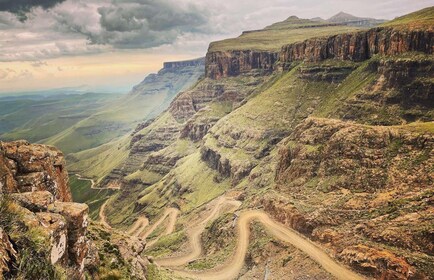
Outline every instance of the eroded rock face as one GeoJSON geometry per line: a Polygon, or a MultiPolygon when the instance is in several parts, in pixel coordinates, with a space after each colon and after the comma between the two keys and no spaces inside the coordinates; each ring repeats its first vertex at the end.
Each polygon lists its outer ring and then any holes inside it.
{"type": "Polygon", "coordinates": [[[377,249],[362,245],[357,245],[345,249],[339,256],[342,259],[358,270],[367,273],[375,274],[378,279],[418,279],[413,277],[414,276],[414,269],[403,259],[387,251],[377,249]]]}
{"type": "Polygon", "coordinates": [[[68,250],[70,262],[74,264],[79,267],[80,272],[83,272],[86,258],[88,253],[89,247],[87,241],[86,235],[88,223],[88,212],[89,210],[87,204],[71,203],[64,203],[58,202],[50,205],[48,209],[50,212],[59,214],[65,218],[66,224],[68,231],[68,250]]]}
{"type": "Polygon", "coordinates": [[[412,254],[426,255],[429,263],[433,248],[432,231],[426,227],[425,223],[433,218],[431,185],[434,180],[432,169],[434,165],[434,138],[430,133],[417,131],[405,126],[396,127],[370,126],[330,119],[308,118],[297,126],[290,136],[280,143],[275,176],[277,194],[260,202],[267,212],[275,218],[327,247],[332,254],[361,272],[379,279],[426,279],[428,271],[421,261],[413,259],[412,254]]]}
{"type": "Polygon", "coordinates": [[[434,181],[433,174],[429,170],[431,164],[434,141],[433,136],[407,133],[384,127],[376,127],[366,128],[360,125],[335,120],[319,119],[310,118],[301,123],[287,140],[290,145],[280,150],[280,162],[277,167],[276,180],[289,187],[296,187],[304,184],[314,177],[320,178],[324,181],[333,181],[329,187],[336,188],[342,187],[354,190],[361,190],[371,192],[393,185],[395,187],[413,185],[428,187],[434,181]],[[400,166],[404,166],[404,161],[414,160],[416,165],[412,167],[412,171],[398,171],[400,166]],[[426,164],[417,161],[418,157],[426,158],[426,164]]]}
{"type": "Polygon", "coordinates": [[[278,58],[278,53],[274,52],[245,50],[246,51],[228,51],[208,52],[206,58],[206,77],[213,79],[220,79],[226,77],[235,76],[255,70],[260,70],[264,72],[272,72],[274,69],[274,65],[278,58]]]}
{"type": "Polygon", "coordinates": [[[0,155],[1,159],[0,164],[4,167],[0,167],[0,178],[4,178],[0,183],[5,191],[12,193],[20,192],[43,191],[48,191],[53,194],[58,201],[72,201],[72,196],[68,184],[68,176],[65,168],[66,164],[64,158],[63,153],[53,147],[41,145],[32,145],[26,141],[17,141],[13,142],[0,142],[0,155]]]}
{"type": "MultiPolygon", "coordinates": [[[[76,271],[79,278],[84,276],[85,263],[91,243],[86,237],[88,221],[88,205],[71,202],[71,194],[68,184],[68,176],[65,168],[65,162],[62,153],[53,147],[41,145],[32,145],[25,141],[8,142],[0,142],[0,161],[1,195],[7,194],[14,205],[13,209],[18,214],[14,216],[25,228],[35,230],[41,238],[48,241],[50,245],[47,262],[70,267],[76,271]]],[[[0,234],[0,272],[8,272],[7,266],[19,259],[20,251],[15,249],[13,243],[7,240],[7,234],[2,230],[0,234]]]]}
{"type": "Polygon", "coordinates": [[[292,44],[284,46],[279,55],[279,61],[284,69],[288,69],[293,61],[302,60],[316,62],[328,59],[333,59],[359,61],[367,60],[376,54],[385,55],[396,55],[408,52],[421,52],[429,54],[433,53],[433,30],[398,30],[391,28],[374,28],[367,31],[363,31],[355,33],[341,34],[328,37],[309,39],[302,42],[292,44]]]}
{"type": "Polygon", "coordinates": [[[12,264],[17,260],[18,256],[18,254],[14,248],[13,244],[11,242],[9,237],[5,231],[1,228],[0,229],[0,277],[5,274],[11,271],[12,267],[12,264]]]}
{"type": "Polygon", "coordinates": [[[36,213],[36,215],[39,220],[42,227],[46,233],[50,238],[52,246],[50,256],[50,260],[52,264],[58,264],[68,265],[68,245],[67,241],[68,235],[67,223],[65,218],[61,215],[53,213],[44,212],[36,213]]]}

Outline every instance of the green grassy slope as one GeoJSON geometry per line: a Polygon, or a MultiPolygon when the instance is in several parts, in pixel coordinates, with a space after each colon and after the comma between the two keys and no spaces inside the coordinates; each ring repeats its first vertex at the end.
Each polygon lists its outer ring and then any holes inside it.
{"type": "Polygon", "coordinates": [[[94,148],[111,141],[130,132],[140,122],[147,119],[153,118],[166,108],[177,93],[188,88],[197,81],[204,71],[202,66],[195,66],[172,70],[162,70],[157,74],[152,74],[146,78],[143,82],[135,87],[131,93],[118,100],[112,102],[96,113],[81,121],[75,125],[45,140],[44,142],[57,147],[68,154],[94,148]]]}
{"type": "Polygon", "coordinates": [[[95,220],[98,219],[99,210],[103,203],[112,195],[117,191],[110,189],[99,190],[101,189],[91,189],[91,181],[78,179],[76,175],[69,175],[69,183],[74,203],[75,202],[88,204],[90,217],[95,220]]]}
{"type": "Polygon", "coordinates": [[[262,30],[258,30],[245,32],[240,36],[236,38],[228,39],[216,42],[210,44],[209,52],[221,51],[240,50],[274,51],[279,51],[283,45],[292,43],[314,37],[318,37],[354,31],[358,30],[359,28],[342,25],[333,25],[331,26],[325,23],[321,23],[295,17],[291,17],[286,20],[269,26],[262,30]]]}
{"type": "Polygon", "coordinates": [[[433,6],[402,16],[397,18],[391,21],[382,24],[382,26],[390,27],[394,27],[417,28],[428,28],[432,30],[434,26],[434,6],[433,6]]]}
{"type": "Polygon", "coordinates": [[[88,178],[92,178],[96,180],[102,179],[104,177],[111,171],[122,163],[127,158],[130,139],[131,138],[127,135],[92,149],[90,149],[76,153],[70,154],[67,157],[68,170],[71,172],[78,173],[88,178]]]}

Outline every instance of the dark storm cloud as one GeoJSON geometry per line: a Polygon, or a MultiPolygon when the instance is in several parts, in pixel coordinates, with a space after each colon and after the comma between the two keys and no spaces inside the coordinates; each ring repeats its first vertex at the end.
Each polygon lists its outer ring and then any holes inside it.
{"type": "Polygon", "coordinates": [[[36,7],[41,7],[45,9],[51,8],[60,3],[66,0],[0,0],[0,11],[6,11],[14,14],[22,21],[26,20],[27,18],[26,14],[36,7]]]}
{"type": "Polygon", "coordinates": [[[103,7],[99,8],[101,30],[95,33],[91,32],[87,34],[91,42],[95,44],[109,44],[119,48],[148,48],[173,43],[182,33],[200,33],[209,30],[207,15],[206,11],[197,7],[196,5],[190,4],[184,7],[172,1],[162,0],[158,1],[146,0],[138,0],[134,1],[113,1],[111,6],[103,7]]]}

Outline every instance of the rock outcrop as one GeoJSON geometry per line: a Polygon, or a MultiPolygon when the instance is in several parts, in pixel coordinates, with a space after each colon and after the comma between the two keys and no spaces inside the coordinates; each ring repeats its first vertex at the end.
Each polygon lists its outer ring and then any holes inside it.
{"type": "Polygon", "coordinates": [[[408,52],[420,52],[432,54],[434,50],[433,44],[434,36],[433,30],[399,30],[392,28],[374,28],[367,31],[363,31],[354,33],[342,34],[326,37],[309,39],[302,42],[287,45],[283,47],[279,55],[279,60],[280,66],[284,69],[289,69],[293,61],[305,61],[316,62],[328,59],[359,61],[367,60],[377,54],[382,55],[397,55],[408,52]]]}
{"type": "MultiPolygon", "coordinates": [[[[0,200],[4,201],[8,200],[11,206],[1,210],[14,217],[11,221],[1,226],[11,227],[15,224],[22,224],[29,230],[38,232],[34,238],[46,240],[48,247],[40,250],[48,250],[46,262],[53,265],[58,264],[74,271],[74,277],[84,278],[85,264],[91,242],[86,237],[88,221],[88,205],[71,202],[71,194],[68,184],[68,175],[65,169],[65,162],[62,153],[53,147],[41,145],[34,145],[24,141],[15,142],[0,142],[0,169],[1,187],[0,200]]],[[[13,240],[22,238],[15,233],[11,238],[12,243],[8,243],[6,232],[0,227],[1,238],[0,243],[0,254],[2,262],[2,272],[7,273],[11,276],[14,272],[6,268],[15,266],[21,261],[23,250],[27,250],[26,246],[13,247],[21,241],[13,240]]],[[[23,236],[28,236],[27,232],[22,232],[23,236]]]]}
{"type": "Polygon", "coordinates": [[[225,77],[236,76],[247,73],[253,70],[259,70],[264,73],[271,73],[274,69],[274,65],[278,58],[278,52],[244,50],[246,51],[224,51],[208,52],[206,58],[206,77],[213,79],[220,79],[225,77]]]}
{"type": "Polygon", "coordinates": [[[204,67],[205,65],[205,58],[202,57],[197,59],[181,61],[168,62],[164,62],[163,67],[163,69],[167,70],[170,69],[178,68],[193,67],[200,66],[204,67]]]}
{"type": "Polygon", "coordinates": [[[0,142],[0,172],[2,172],[0,179],[0,192],[15,193],[22,192],[41,191],[46,190],[53,194],[58,201],[66,202],[72,199],[70,190],[68,184],[68,176],[65,168],[66,164],[64,158],[63,153],[53,147],[40,145],[32,145],[25,141],[17,141],[13,142],[0,142]]]}
{"type": "Polygon", "coordinates": [[[14,248],[13,244],[11,242],[9,237],[5,231],[1,228],[0,229],[0,275],[2,278],[4,274],[11,272],[12,268],[12,264],[18,259],[18,254],[14,248]]]}
{"type": "Polygon", "coordinates": [[[414,251],[430,253],[434,245],[430,237],[432,233],[421,225],[433,217],[431,201],[427,198],[432,195],[430,188],[434,181],[432,169],[434,165],[434,139],[432,134],[412,131],[411,127],[395,127],[369,126],[329,119],[308,118],[297,126],[293,133],[281,143],[275,177],[279,194],[286,198],[286,203],[272,203],[264,202],[265,209],[275,218],[327,246],[342,260],[362,272],[380,279],[424,279],[425,269],[411,266],[406,259],[411,257],[414,251]],[[389,245],[388,249],[377,249],[384,246],[372,246],[376,243],[389,245]],[[309,205],[315,205],[312,209],[309,205]]]}

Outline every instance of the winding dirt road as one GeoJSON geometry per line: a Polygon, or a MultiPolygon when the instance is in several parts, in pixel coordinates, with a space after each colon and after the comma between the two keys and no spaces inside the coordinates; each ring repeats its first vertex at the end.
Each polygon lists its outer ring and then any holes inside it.
{"type": "Polygon", "coordinates": [[[110,199],[107,199],[101,207],[99,212],[99,216],[101,224],[108,229],[112,229],[112,228],[108,222],[107,223],[107,218],[105,214],[105,209],[110,199]]]}
{"type": "Polygon", "coordinates": [[[77,173],[75,174],[74,174],[77,178],[77,179],[85,181],[90,181],[91,183],[91,189],[100,190],[104,190],[109,189],[118,190],[121,188],[119,187],[112,187],[102,188],[96,187],[96,184],[94,180],[89,178],[86,178],[77,173]]]}
{"type": "Polygon", "coordinates": [[[191,278],[205,280],[213,280],[236,279],[243,267],[249,243],[250,229],[250,222],[255,221],[260,222],[272,236],[283,241],[291,244],[305,253],[323,267],[327,271],[338,279],[345,280],[362,280],[364,278],[347,268],[339,264],[313,243],[296,232],[279,223],[274,221],[264,212],[256,210],[253,210],[244,212],[240,215],[237,223],[238,239],[235,253],[229,262],[217,268],[208,271],[196,272],[181,270],[176,270],[178,275],[191,278]]]}
{"type": "Polygon", "coordinates": [[[128,235],[137,237],[138,236],[144,231],[149,224],[149,220],[146,217],[142,216],[136,220],[136,221],[130,228],[126,233],[128,235]]]}
{"type": "MultiPolygon", "coordinates": [[[[249,243],[250,231],[250,224],[254,221],[260,222],[269,233],[277,239],[289,243],[306,254],[320,265],[333,276],[341,280],[361,280],[366,279],[335,261],[331,257],[315,244],[295,231],[271,219],[265,212],[257,210],[250,210],[241,213],[237,220],[237,229],[238,237],[236,249],[230,260],[224,264],[211,270],[196,272],[178,268],[198,258],[202,253],[201,235],[205,229],[208,222],[217,218],[224,206],[228,206],[227,211],[234,211],[239,208],[241,202],[224,197],[220,197],[209,205],[212,209],[205,217],[194,224],[187,230],[189,241],[190,250],[187,254],[180,256],[157,259],[156,262],[160,267],[171,267],[176,274],[183,277],[205,280],[229,280],[237,278],[244,265],[246,255],[249,243]]],[[[147,247],[151,247],[163,236],[171,234],[174,230],[179,210],[174,208],[168,208],[159,219],[146,230],[149,225],[149,220],[145,217],[140,217],[131,227],[126,233],[132,237],[139,237],[146,239],[150,235],[167,219],[168,221],[164,231],[156,238],[148,242],[147,247]]],[[[104,213],[108,199],[101,208],[100,215],[101,221],[104,226],[111,228],[107,222],[104,213]]]]}
{"type": "Polygon", "coordinates": [[[186,254],[181,256],[157,259],[156,263],[161,266],[170,267],[180,266],[186,264],[191,261],[194,260],[200,256],[202,252],[202,246],[200,237],[206,226],[208,222],[217,218],[221,214],[220,212],[224,206],[228,205],[231,208],[226,211],[228,212],[232,212],[239,208],[242,202],[235,200],[229,199],[225,197],[221,197],[216,201],[212,210],[206,218],[194,225],[187,231],[189,240],[190,251],[186,254]]]}
{"type": "Polygon", "coordinates": [[[153,224],[151,226],[147,231],[138,236],[144,239],[145,239],[157,229],[166,219],[167,218],[168,219],[168,223],[165,229],[159,236],[152,240],[147,242],[146,244],[146,248],[150,248],[151,247],[163,236],[171,234],[174,231],[177,218],[178,214],[179,214],[179,210],[175,208],[170,208],[166,209],[161,218],[153,224]]]}

